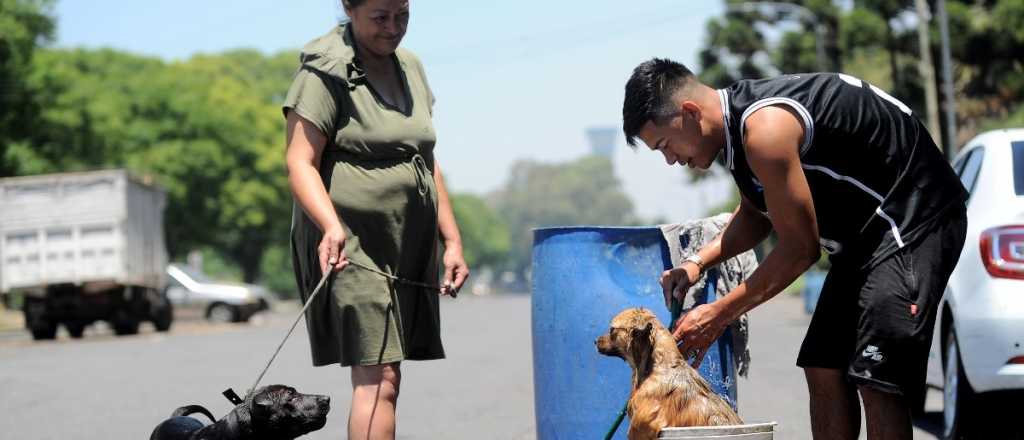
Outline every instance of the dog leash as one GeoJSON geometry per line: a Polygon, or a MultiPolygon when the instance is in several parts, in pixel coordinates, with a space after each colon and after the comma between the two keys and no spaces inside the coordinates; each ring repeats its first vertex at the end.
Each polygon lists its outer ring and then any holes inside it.
{"type": "MultiPolygon", "coordinates": [[[[326,271],[306,301],[303,307],[283,339],[274,352],[252,386],[247,392],[246,396],[251,395],[255,390],[277,356],[312,302],[314,298],[325,284],[327,280],[334,271],[326,271]]],[[[382,276],[392,281],[413,286],[435,289],[441,289],[440,285],[426,283],[407,279],[389,274],[353,260],[349,260],[350,264],[356,267],[382,276]]],[[[233,404],[238,405],[244,402],[231,387],[221,393],[233,404]]],[[[457,293],[453,288],[452,297],[456,297],[457,293]]]]}
{"type": "MultiPolygon", "coordinates": [[[[628,409],[628,398],[626,403],[620,411],[609,430],[605,435],[604,440],[611,440],[624,419],[628,409]]],[[[671,323],[674,324],[678,319],[681,314],[682,306],[680,302],[673,297],[670,304],[671,323]]]]}

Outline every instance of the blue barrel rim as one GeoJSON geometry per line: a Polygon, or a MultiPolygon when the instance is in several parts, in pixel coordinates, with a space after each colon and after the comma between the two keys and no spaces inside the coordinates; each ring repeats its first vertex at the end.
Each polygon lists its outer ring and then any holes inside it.
{"type": "Polygon", "coordinates": [[[615,226],[593,225],[575,225],[573,226],[557,226],[532,228],[531,231],[535,240],[547,238],[558,235],[570,233],[590,232],[607,233],[612,232],[616,233],[647,232],[652,233],[656,232],[661,233],[661,228],[655,225],[649,226],[615,226]]]}
{"type": "Polygon", "coordinates": [[[568,225],[564,226],[551,226],[531,228],[531,231],[536,232],[554,230],[593,230],[606,231],[615,230],[632,231],[650,229],[656,229],[660,230],[660,225],[636,226],[595,225],[568,225]]]}

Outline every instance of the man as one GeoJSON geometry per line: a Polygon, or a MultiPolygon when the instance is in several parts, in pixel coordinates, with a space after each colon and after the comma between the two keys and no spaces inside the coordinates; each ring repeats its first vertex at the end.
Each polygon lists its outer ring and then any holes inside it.
{"type": "Polygon", "coordinates": [[[667,300],[681,295],[707,268],[753,247],[774,230],[779,241],[751,277],[716,302],[696,307],[680,318],[673,333],[685,351],[700,361],[706,350],[731,321],[780,292],[820,258],[819,245],[830,255],[831,267],[796,364],[804,369],[809,390],[813,436],[817,439],[857,439],[860,423],[859,392],[864,402],[869,440],[912,438],[910,401],[922,388],[937,305],[964,243],[966,192],[921,123],[904,104],[875,87],[847,75],[831,73],[798,74],[763,80],[743,80],[718,91],[703,84],[684,66],[669,60],[653,59],[638,66],[627,83],[623,110],[625,138],[634,147],[638,139],[664,155],[667,163],[707,169],[720,154],[741,192],[741,202],[722,234],[660,278],[667,300]]]}

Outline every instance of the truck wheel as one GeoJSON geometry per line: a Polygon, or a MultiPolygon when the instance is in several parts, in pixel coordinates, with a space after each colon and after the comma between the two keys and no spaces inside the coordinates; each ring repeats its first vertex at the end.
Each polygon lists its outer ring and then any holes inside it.
{"type": "Polygon", "coordinates": [[[85,328],[85,324],[76,322],[65,322],[64,326],[67,331],[72,338],[78,339],[83,337],[85,328]]]}
{"type": "Polygon", "coordinates": [[[132,318],[125,318],[114,322],[112,326],[115,334],[120,336],[137,334],[139,329],[139,320],[132,318]]]}
{"type": "Polygon", "coordinates": [[[161,332],[165,332],[169,330],[173,321],[173,306],[164,294],[160,294],[157,299],[151,307],[151,319],[157,331],[161,332]]]}
{"type": "Polygon", "coordinates": [[[207,312],[207,319],[212,322],[219,323],[237,322],[239,318],[239,311],[233,306],[223,303],[216,303],[211,305],[207,312]]]}
{"type": "Polygon", "coordinates": [[[115,334],[120,336],[127,335],[133,335],[138,333],[140,321],[127,307],[123,306],[121,308],[115,311],[110,322],[115,334]]]}
{"type": "Polygon", "coordinates": [[[46,304],[45,300],[36,298],[26,298],[23,307],[23,312],[26,326],[31,333],[34,340],[50,340],[55,339],[57,331],[57,323],[51,320],[46,317],[46,304]]]}
{"type": "Polygon", "coordinates": [[[46,320],[40,319],[30,328],[34,340],[51,340],[56,338],[57,330],[57,323],[51,322],[46,320]]]}

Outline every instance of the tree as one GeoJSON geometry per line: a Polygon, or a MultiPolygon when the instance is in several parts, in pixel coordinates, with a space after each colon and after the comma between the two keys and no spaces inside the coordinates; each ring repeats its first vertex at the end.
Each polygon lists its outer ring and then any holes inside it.
{"type": "Polygon", "coordinates": [[[31,128],[31,122],[34,118],[34,108],[31,104],[31,94],[26,86],[26,77],[30,71],[33,57],[37,48],[46,43],[52,38],[55,25],[51,14],[52,0],[0,0],[0,176],[15,175],[15,165],[7,152],[13,144],[21,142],[23,137],[31,128]]]}
{"type": "MultiPolygon", "coordinates": [[[[820,38],[811,22],[804,17],[785,13],[790,7],[778,5],[784,3],[807,8],[824,27],[824,46],[829,69],[860,77],[896,95],[919,114],[924,115],[924,84],[918,70],[919,48],[916,25],[917,17],[912,2],[893,0],[803,0],[776,2],[724,0],[730,12],[723,17],[711,19],[707,24],[707,39],[700,57],[702,79],[713,86],[722,87],[737,79],[769,76],[775,74],[815,70],[815,40],[820,38]],[[773,44],[765,42],[764,35],[780,35],[773,44]]],[[[1019,0],[947,0],[956,88],[958,136],[952,143],[958,145],[976,133],[980,126],[1000,125],[986,121],[1004,119],[1019,106],[1024,90],[1024,66],[1018,61],[1024,58],[1024,4],[1019,0]]],[[[932,60],[938,64],[940,41],[936,19],[929,23],[932,60]]]]}
{"type": "Polygon", "coordinates": [[[156,59],[110,50],[59,50],[44,50],[37,55],[28,83],[39,111],[23,148],[13,149],[17,172],[44,172],[124,166],[139,174],[152,174],[168,192],[168,207],[165,214],[169,252],[179,258],[192,249],[209,247],[238,264],[246,282],[258,278],[264,252],[272,245],[286,246],[291,204],[283,162],[284,122],[276,99],[284,94],[293,71],[284,69],[284,55],[268,58],[252,51],[236,51],[221,55],[204,55],[182,62],[168,64],[156,59]]]}
{"type": "Polygon", "coordinates": [[[607,158],[599,156],[589,156],[571,162],[548,164],[525,160],[512,164],[507,182],[495,197],[497,210],[508,224],[512,246],[509,255],[509,269],[523,274],[529,265],[532,247],[532,229],[539,227],[578,225],[620,225],[632,223],[635,219],[632,202],[621,188],[621,183],[615,178],[611,161],[607,158]]]}
{"type": "Polygon", "coordinates": [[[471,268],[492,267],[498,267],[506,262],[511,245],[508,226],[495,210],[490,207],[482,197],[466,193],[453,195],[451,201],[462,239],[464,257],[471,268]]]}

